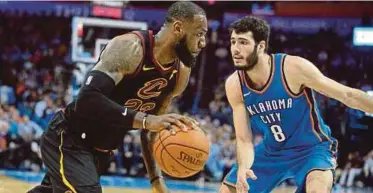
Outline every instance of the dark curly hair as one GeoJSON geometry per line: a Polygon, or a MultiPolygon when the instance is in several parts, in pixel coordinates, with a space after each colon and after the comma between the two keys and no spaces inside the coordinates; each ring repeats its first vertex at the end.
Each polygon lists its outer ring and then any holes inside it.
{"type": "Polygon", "coordinates": [[[189,21],[193,19],[195,15],[206,15],[205,11],[199,6],[192,2],[183,1],[179,1],[174,3],[169,7],[165,20],[165,23],[170,23],[174,22],[175,19],[184,21],[185,20],[189,20],[189,21]]]}
{"type": "Polygon", "coordinates": [[[246,16],[242,18],[237,20],[233,23],[230,25],[229,30],[231,34],[234,30],[236,34],[245,33],[250,31],[253,33],[253,37],[256,44],[257,44],[261,41],[265,41],[266,43],[266,47],[265,52],[267,52],[270,32],[270,27],[268,23],[264,20],[256,17],[250,16],[246,16]]]}

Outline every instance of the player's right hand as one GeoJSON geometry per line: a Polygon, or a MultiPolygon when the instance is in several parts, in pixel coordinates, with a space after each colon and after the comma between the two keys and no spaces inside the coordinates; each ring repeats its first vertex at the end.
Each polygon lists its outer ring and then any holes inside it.
{"type": "Polygon", "coordinates": [[[149,115],[146,119],[146,129],[153,132],[159,132],[164,129],[168,129],[169,130],[174,134],[175,132],[174,127],[173,129],[172,125],[175,125],[185,132],[188,130],[188,127],[192,129],[198,129],[198,123],[194,120],[188,117],[176,114],[164,114],[166,115],[161,115],[157,116],[153,115],[149,115]]]}
{"type": "Polygon", "coordinates": [[[247,182],[247,178],[252,178],[250,179],[256,180],[257,178],[253,171],[250,169],[238,169],[237,175],[237,179],[236,186],[237,193],[248,193],[249,189],[249,186],[247,182]]]}

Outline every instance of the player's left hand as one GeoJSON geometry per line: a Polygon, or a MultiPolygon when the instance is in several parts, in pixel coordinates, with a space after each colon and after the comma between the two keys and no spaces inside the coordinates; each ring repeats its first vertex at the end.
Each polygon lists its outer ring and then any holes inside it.
{"type": "Polygon", "coordinates": [[[190,117],[181,115],[181,121],[186,124],[186,125],[192,129],[199,129],[199,123],[197,121],[190,117]]]}
{"type": "Polygon", "coordinates": [[[237,179],[236,186],[237,193],[247,193],[249,189],[249,186],[247,182],[247,178],[252,178],[250,179],[256,180],[257,178],[253,171],[250,169],[238,169],[237,175],[237,179]]]}
{"type": "MultiPolygon", "coordinates": [[[[190,117],[181,115],[177,115],[178,119],[190,129],[195,130],[201,130],[201,128],[199,126],[199,122],[190,117]]],[[[171,131],[170,129],[172,135],[175,135],[176,134],[176,130],[172,127],[171,131]]]]}

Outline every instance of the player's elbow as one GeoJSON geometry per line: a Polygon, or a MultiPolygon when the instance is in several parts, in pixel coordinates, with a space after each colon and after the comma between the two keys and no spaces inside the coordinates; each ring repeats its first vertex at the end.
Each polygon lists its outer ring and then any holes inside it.
{"type": "Polygon", "coordinates": [[[252,147],[254,146],[250,137],[246,136],[238,136],[237,138],[236,136],[237,145],[242,146],[248,147],[252,147]]]}
{"type": "Polygon", "coordinates": [[[99,96],[96,96],[100,94],[100,93],[93,91],[81,91],[78,96],[76,102],[75,107],[75,111],[80,114],[84,116],[90,117],[91,116],[94,114],[97,114],[101,111],[97,108],[98,102],[97,103],[99,96]]]}
{"type": "Polygon", "coordinates": [[[365,94],[364,92],[357,89],[347,89],[343,94],[343,96],[341,102],[342,102],[346,105],[351,108],[358,109],[364,111],[366,111],[369,106],[368,104],[365,104],[363,99],[365,94]]]}
{"type": "Polygon", "coordinates": [[[340,99],[339,97],[339,101],[350,107],[351,107],[352,104],[353,106],[353,90],[352,92],[349,88],[349,90],[347,90],[342,93],[340,99]]]}

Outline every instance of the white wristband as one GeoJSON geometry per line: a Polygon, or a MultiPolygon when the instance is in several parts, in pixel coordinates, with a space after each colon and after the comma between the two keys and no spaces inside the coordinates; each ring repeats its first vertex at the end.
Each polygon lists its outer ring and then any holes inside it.
{"type": "Polygon", "coordinates": [[[147,113],[143,118],[142,123],[143,129],[147,130],[146,129],[146,119],[148,115],[147,113]]]}

